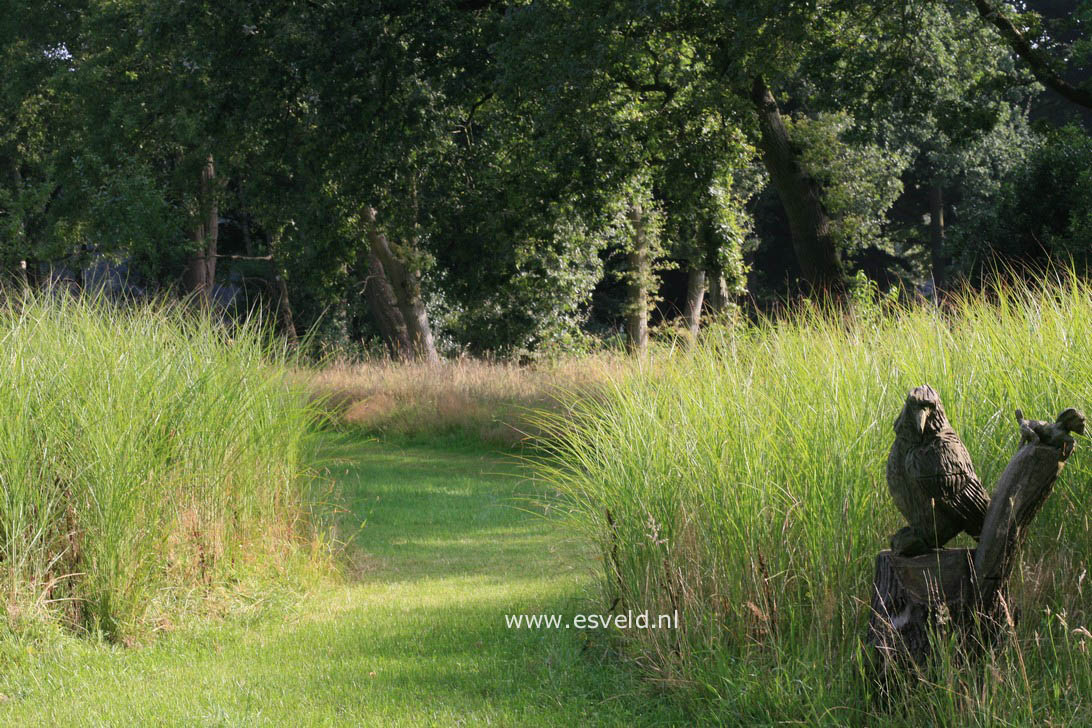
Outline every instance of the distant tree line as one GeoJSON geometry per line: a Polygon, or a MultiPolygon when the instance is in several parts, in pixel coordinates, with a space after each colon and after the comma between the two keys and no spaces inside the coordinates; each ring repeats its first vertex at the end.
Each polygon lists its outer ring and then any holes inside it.
{"type": "Polygon", "coordinates": [[[317,340],[338,347],[380,346],[395,358],[432,360],[453,351],[518,356],[585,347],[594,336],[622,336],[632,351],[647,348],[650,327],[668,326],[695,337],[705,316],[763,307],[791,296],[842,295],[861,278],[930,295],[962,281],[976,282],[995,265],[1033,268],[1057,261],[1085,270],[1092,245],[1091,0],[906,0],[787,2],[783,0],[221,0],[62,0],[51,3],[10,0],[0,24],[0,264],[8,276],[35,285],[113,281],[137,293],[168,290],[240,312],[261,309],[291,338],[312,330],[317,340]]]}

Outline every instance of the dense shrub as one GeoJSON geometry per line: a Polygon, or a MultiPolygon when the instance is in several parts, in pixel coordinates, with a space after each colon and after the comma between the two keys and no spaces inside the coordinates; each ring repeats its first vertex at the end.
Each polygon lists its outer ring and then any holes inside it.
{"type": "Polygon", "coordinates": [[[996,191],[984,198],[969,197],[958,207],[950,248],[957,258],[957,266],[977,281],[999,263],[1005,267],[1020,266],[1040,270],[1059,261],[1073,261],[1082,271],[1087,269],[1092,249],[1092,140],[1077,127],[1069,126],[1037,135],[1022,162],[1001,181],[996,191]]]}

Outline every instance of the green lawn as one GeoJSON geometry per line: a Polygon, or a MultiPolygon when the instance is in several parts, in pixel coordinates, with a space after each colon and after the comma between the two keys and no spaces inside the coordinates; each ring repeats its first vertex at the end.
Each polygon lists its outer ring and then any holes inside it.
{"type": "Polygon", "coordinates": [[[347,580],[316,589],[290,606],[273,606],[260,618],[231,617],[221,622],[172,631],[145,648],[112,647],[72,637],[19,644],[11,640],[0,658],[0,725],[31,725],[284,726],[291,725],[513,725],[685,725],[688,719],[603,651],[603,640],[576,630],[508,630],[503,614],[593,611],[603,607],[583,600],[595,567],[592,555],[555,523],[540,517],[533,484],[519,477],[514,461],[480,451],[397,446],[373,442],[331,440],[326,450],[349,510],[342,523],[350,528],[366,522],[351,550],[354,567],[347,580]]]}

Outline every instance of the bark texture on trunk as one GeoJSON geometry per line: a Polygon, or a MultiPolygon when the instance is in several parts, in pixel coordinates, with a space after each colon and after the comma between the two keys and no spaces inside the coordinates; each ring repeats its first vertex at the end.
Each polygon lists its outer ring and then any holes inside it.
{"type": "Polygon", "coordinates": [[[812,291],[838,293],[845,289],[845,273],[832,233],[831,222],[823,208],[818,185],[806,175],[791,144],[774,96],[762,78],[758,77],[754,81],[751,92],[751,99],[757,111],[760,131],[760,147],[764,162],[780,198],[788,219],[795,255],[805,281],[812,291]]]}
{"type": "Polygon", "coordinates": [[[643,354],[647,351],[648,341],[649,285],[651,275],[651,265],[649,245],[643,209],[636,205],[630,208],[629,215],[634,231],[634,238],[627,256],[628,276],[626,292],[625,328],[627,336],[627,349],[632,353],[643,354]]]}
{"type": "Polygon", "coordinates": [[[394,291],[386,276],[382,263],[374,251],[368,249],[366,259],[367,268],[365,276],[364,289],[370,310],[392,358],[397,361],[408,361],[414,359],[413,347],[405,321],[399,309],[394,291]]]}
{"type": "Polygon", "coordinates": [[[945,284],[945,275],[944,246],[945,238],[944,205],[943,189],[938,184],[934,184],[929,191],[930,221],[930,244],[932,275],[935,289],[939,289],[945,284]]]}
{"type": "Polygon", "coordinates": [[[931,653],[930,632],[947,619],[968,620],[976,600],[972,578],[974,553],[967,549],[945,549],[914,557],[899,556],[890,551],[883,551],[876,557],[870,618],[867,630],[866,642],[874,651],[871,656],[872,664],[886,679],[892,671],[903,671],[913,665],[923,666],[931,653]]]}
{"type": "Polygon", "coordinates": [[[729,311],[731,306],[734,302],[731,296],[725,279],[721,271],[717,268],[711,267],[706,273],[707,291],[705,306],[708,312],[712,314],[721,314],[729,311]]]}
{"type": "Polygon", "coordinates": [[[399,309],[410,337],[415,358],[432,363],[438,363],[439,359],[425,306],[419,278],[415,272],[396,256],[388,240],[378,227],[376,210],[368,205],[361,210],[370,247],[380,262],[394,294],[399,309]]]}
{"type": "Polygon", "coordinates": [[[720,260],[720,251],[716,236],[711,233],[708,223],[702,223],[698,229],[698,244],[703,253],[707,268],[706,273],[706,281],[707,293],[704,303],[707,310],[713,314],[725,312],[731,303],[720,260]]]}
{"type": "Polygon", "coordinates": [[[213,157],[209,155],[202,169],[199,192],[199,210],[193,233],[194,240],[197,250],[188,260],[183,282],[185,289],[196,296],[205,306],[211,302],[211,293],[215,278],[218,238],[218,207],[214,187],[216,182],[215,167],[213,157]]]}
{"type": "Polygon", "coordinates": [[[691,343],[696,343],[700,328],[700,320],[706,287],[706,275],[705,270],[695,263],[691,263],[688,273],[686,303],[684,316],[691,343]]]}

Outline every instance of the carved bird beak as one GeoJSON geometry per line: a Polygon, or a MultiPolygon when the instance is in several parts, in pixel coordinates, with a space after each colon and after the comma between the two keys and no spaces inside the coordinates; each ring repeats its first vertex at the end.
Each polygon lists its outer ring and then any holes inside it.
{"type": "Polygon", "coordinates": [[[920,434],[924,434],[925,425],[928,417],[928,411],[923,407],[915,408],[914,417],[914,423],[916,426],[916,431],[920,434]]]}

